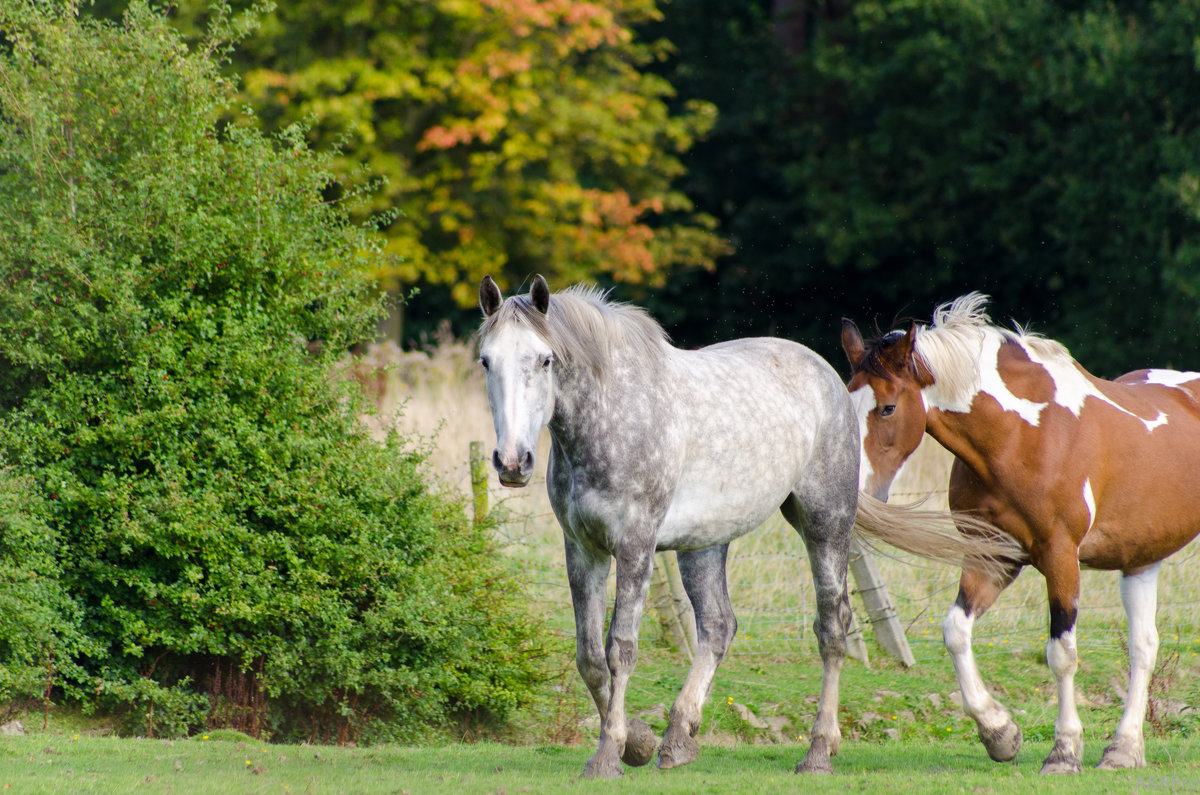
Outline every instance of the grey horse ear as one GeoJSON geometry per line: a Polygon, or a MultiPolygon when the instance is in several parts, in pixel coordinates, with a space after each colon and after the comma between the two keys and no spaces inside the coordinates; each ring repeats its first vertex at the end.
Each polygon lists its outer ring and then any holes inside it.
{"type": "Polygon", "coordinates": [[[495,313],[499,308],[503,301],[503,297],[499,288],[490,275],[485,275],[480,285],[479,300],[480,307],[485,317],[489,317],[495,313]]]}
{"type": "Polygon", "coordinates": [[[533,306],[542,314],[546,314],[549,308],[550,296],[550,292],[547,281],[539,274],[535,278],[530,291],[530,296],[533,306]]]}
{"type": "Polygon", "coordinates": [[[852,367],[856,369],[866,353],[862,336],[853,321],[843,317],[842,324],[841,345],[852,367]]]}

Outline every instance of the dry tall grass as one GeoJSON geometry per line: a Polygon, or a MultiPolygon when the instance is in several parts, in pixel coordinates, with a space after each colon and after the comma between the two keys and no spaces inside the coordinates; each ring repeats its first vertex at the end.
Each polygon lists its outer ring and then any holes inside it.
{"type": "MultiPolygon", "coordinates": [[[[430,449],[430,469],[447,487],[471,495],[468,459],[469,443],[480,440],[488,457],[495,442],[483,379],[472,344],[443,338],[426,352],[401,352],[393,346],[375,346],[356,367],[378,401],[379,416],[369,419],[377,428],[390,421],[430,449]]],[[[741,625],[733,654],[771,654],[812,649],[813,591],[802,543],[778,514],[760,529],[732,545],[729,567],[730,593],[741,625]]],[[[561,536],[544,491],[548,436],[543,434],[535,480],[523,490],[502,489],[489,465],[488,490],[493,507],[506,513],[502,528],[507,550],[524,568],[533,593],[562,627],[569,627],[571,611],[562,557],[561,536]]],[[[889,593],[920,661],[923,652],[940,656],[940,644],[916,643],[940,638],[940,622],[957,594],[958,570],[897,553],[879,560],[889,593]]],[[[1048,620],[1043,578],[1027,568],[975,629],[979,654],[1006,653],[1015,647],[1042,648],[1048,620]]],[[[1181,635],[1193,635],[1200,624],[1200,613],[1193,608],[1200,599],[1192,564],[1194,550],[1191,546],[1166,564],[1160,577],[1159,629],[1165,646],[1181,635]]],[[[1125,631],[1115,572],[1083,572],[1079,630],[1081,650],[1094,642],[1118,645],[1125,631]]],[[[905,501],[926,499],[926,507],[945,508],[950,455],[928,437],[898,476],[890,498],[905,501]]],[[[868,627],[867,613],[856,596],[852,598],[861,625],[868,627]]]]}

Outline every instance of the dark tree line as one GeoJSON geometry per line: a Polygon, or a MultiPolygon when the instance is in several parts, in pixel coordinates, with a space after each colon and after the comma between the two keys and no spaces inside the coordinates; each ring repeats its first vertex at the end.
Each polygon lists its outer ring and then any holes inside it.
{"type": "Polygon", "coordinates": [[[665,321],[679,343],[697,345],[736,335],[767,332],[797,338],[841,364],[835,336],[842,314],[885,329],[904,316],[928,318],[933,306],[972,289],[992,294],[995,321],[1017,320],[1066,343],[1086,366],[1107,376],[1148,364],[1200,367],[1197,187],[1200,170],[1200,92],[1196,48],[1200,3],[1036,2],[1001,0],[911,3],[673,0],[661,25],[649,33],[674,41],[678,52],[661,67],[684,101],[695,96],[715,102],[721,114],[713,132],[686,156],[683,188],[701,210],[713,214],[734,245],[714,270],[678,272],[665,289],[638,295],[665,321]]]}
{"type": "MultiPolygon", "coordinates": [[[[457,334],[470,334],[478,320],[470,298],[485,269],[507,278],[506,289],[540,270],[556,288],[589,277],[652,309],[680,345],[697,346],[740,335],[777,334],[805,342],[837,362],[837,326],[842,315],[885,329],[904,316],[927,318],[935,305],[973,289],[993,295],[993,319],[1019,321],[1067,343],[1083,363],[1104,376],[1149,364],[1200,368],[1200,229],[1200,81],[1196,72],[1200,1],[1018,0],[720,0],[614,0],[605,35],[632,30],[631,44],[554,55],[556,38],[581,33],[565,22],[530,27],[505,5],[421,3],[287,4],[236,50],[229,65],[266,126],[318,113],[311,141],[320,148],[342,140],[344,169],[392,174],[372,209],[396,208],[388,249],[401,255],[387,277],[421,293],[405,306],[402,342],[413,342],[449,318],[457,334]],[[527,71],[499,72],[482,94],[495,102],[533,90],[541,99],[524,110],[518,101],[492,142],[434,148],[421,119],[459,119],[463,134],[485,118],[438,79],[495,50],[532,64],[527,71]],[[505,162],[504,180],[472,174],[477,162],[505,162]],[[564,99],[558,82],[568,75],[591,87],[564,99]],[[640,97],[642,113],[622,117],[618,97],[640,97]],[[461,42],[492,41],[480,51],[461,42]],[[710,233],[729,242],[723,254],[710,233]]],[[[185,28],[204,12],[201,0],[179,0],[173,17],[185,28]]],[[[123,0],[97,0],[96,11],[117,14],[123,0]]]]}

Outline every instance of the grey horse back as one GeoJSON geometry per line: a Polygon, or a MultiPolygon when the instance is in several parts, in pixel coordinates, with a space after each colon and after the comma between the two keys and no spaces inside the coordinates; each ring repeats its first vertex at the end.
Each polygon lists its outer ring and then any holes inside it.
{"type": "Polygon", "coordinates": [[[705,385],[675,404],[673,423],[686,441],[674,466],[679,482],[658,537],[659,549],[689,548],[727,542],[758,527],[792,494],[801,500],[853,505],[857,497],[859,450],[858,428],[844,383],[829,363],[801,344],[775,338],[751,338],[727,342],[694,351],[674,350],[665,378],[705,385]]]}

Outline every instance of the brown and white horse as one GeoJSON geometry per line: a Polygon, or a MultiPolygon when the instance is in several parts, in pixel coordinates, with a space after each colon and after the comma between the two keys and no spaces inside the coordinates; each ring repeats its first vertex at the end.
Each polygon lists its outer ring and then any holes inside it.
{"type": "Polygon", "coordinates": [[[1042,773],[1073,773],[1081,770],[1082,726],[1076,709],[1073,679],[1077,666],[1075,629],[1081,566],[1120,572],[1120,592],[1129,622],[1129,686],[1124,715],[1099,764],[1101,769],[1144,767],[1143,722],[1158,643],[1155,619],[1160,562],[1200,533],[1200,373],[1144,369],[1107,382],[1088,373],[1056,341],[991,325],[984,311],[987,297],[973,292],[935,310],[932,326],[917,325],[865,342],[852,321],[843,321],[842,344],[854,370],[848,386],[860,420],[863,446],[859,486],[868,493],[883,500],[897,471],[927,432],[955,456],[949,483],[950,508],[991,522],[1020,543],[1028,557],[996,572],[964,565],[958,596],[943,624],[945,644],[953,659],[966,713],[976,721],[981,739],[993,760],[1012,760],[1021,746],[1021,733],[1007,711],[988,692],[977,669],[971,647],[972,626],[1027,563],[1046,577],[1050,629],[1046,660],[1056,679],[1059,705],[1053,748],[1042,766],[1042,773]]]}

